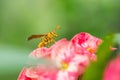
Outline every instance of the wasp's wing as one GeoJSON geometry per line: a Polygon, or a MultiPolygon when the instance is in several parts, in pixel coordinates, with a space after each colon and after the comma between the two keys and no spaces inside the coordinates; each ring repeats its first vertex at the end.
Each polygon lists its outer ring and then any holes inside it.
{"type": "Polygon", "coordinates": [[[31,39],[43,37],[45,35],[32,35],[28,37],[27,40],[31,40],[31,39]]]}

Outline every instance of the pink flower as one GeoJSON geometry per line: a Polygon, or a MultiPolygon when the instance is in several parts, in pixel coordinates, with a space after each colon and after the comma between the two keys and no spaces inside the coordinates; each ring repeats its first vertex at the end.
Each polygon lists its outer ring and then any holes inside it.
{"type": "Polygon", "coordinates": [[[89,52],[94,53],[100,44],[101,44],[102,40],[89,34],[90,33],[82,32],[80,33],[79,33],[72,38],[71,41],[73,43],[77,46],[81,46],[82,48],[86,48],[89,52]]]}
{"type": "Polygon", "coordinates": [[[99,45],[101,44],[102,40],[89,34],[90,33],[82,32],[80,33],[79,33],[72,38],[71,41],[71,46],[70,47],[72,48],[69,48],[78,54],[88,54],[92,60],[96,60],[96,55],[95,54],[99,45]]]}
{"type": "Polygon", "coordinates": [[[76,80],[77,77],[83,73],[86,67],[87,65],[88,67],[89,61],[89,60],[87,56],[80,55],[76,55],[73,57],[68,59],[63,55],[65,58],[61,60],[59,61],[61,62],[58,61],[59,66],[58,64],[59,69],[60,69],[58,73],[58,77],[59,79],[57,80],[76,80]]]}
{"type": "MultiPolygon", "coordinates": [[[[69,51],[68,46],[69,46],[66,40],[65,41],[63,45],[59,44],[61,45],[57,44],[52,45],[54,46],[54,51],[52,51],[52,54],[51,54],[53,62],[55,62],[56,66],[59,68],[58,77],[57,76],[58,80],[76,80],[76,79],[78,76],[79,75],[83,73],[84,71],[84,70],[89,63],[89,59],[88,59],[87,55],[82,55],[74,54],[73,52],[73,54],[69,51]]],[[[62,42],[63,44],[64,39],[63,39],[59,42],[62,42]]]]}
{"type": "Polygon", "coordinates": [[[107,66],[104,73],[103,80],[120,80],[120,54],[116,59],[112,60],[107,66]]]}

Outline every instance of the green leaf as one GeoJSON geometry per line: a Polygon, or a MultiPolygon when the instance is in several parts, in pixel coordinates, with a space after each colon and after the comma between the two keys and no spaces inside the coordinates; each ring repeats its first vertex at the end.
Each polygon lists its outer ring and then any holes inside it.
{"type": "Polygon", "coordinates": [[[111,56],[110,47],[113,43],[114,35],[113,34],[106,36],[103,40],[103,42],[100,46],[97,53],[98,58],[97,62],[91,62],[90,66],[89,66],[84,74],[82,79],[85,80],[102,80],[102,76],[103,76],[104,69],[107,63],[111,56]]]}

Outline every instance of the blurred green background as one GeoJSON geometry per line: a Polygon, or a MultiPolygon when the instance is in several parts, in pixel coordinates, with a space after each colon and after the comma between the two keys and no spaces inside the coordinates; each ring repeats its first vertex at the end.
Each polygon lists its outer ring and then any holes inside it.
{"type": "Polygon", "coordinates": [[[69,40],[70,39],[76,34],[80,32],[88,32],[95,36],[100,37],[102,37],[109,33],[114,32],[120,32],[120,4],[119,6],[120,1],[118,0],[0,0],[0,80],[16,80],[20,71],[26,65],[27,57],[28,59],[28,54],[34,49],[35,49],[39,41],[39,39],[33,40],[29,42],[25,39],[32,34],[43,34],[47,32],[51,31],[55,28],[56,24],[61,26],[59,30],[57,32],[59,36],[58,36],[57,40],[65,37],[69,40]]]}

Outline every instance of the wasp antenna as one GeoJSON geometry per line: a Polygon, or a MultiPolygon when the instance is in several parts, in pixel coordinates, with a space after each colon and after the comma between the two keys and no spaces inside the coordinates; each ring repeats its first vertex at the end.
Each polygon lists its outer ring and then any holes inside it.
{"type": "Polygon", "coordinates": [[[54,30],[55,31],[59,29],[60,27],[61,26],[57,25],[54,30]]]}

